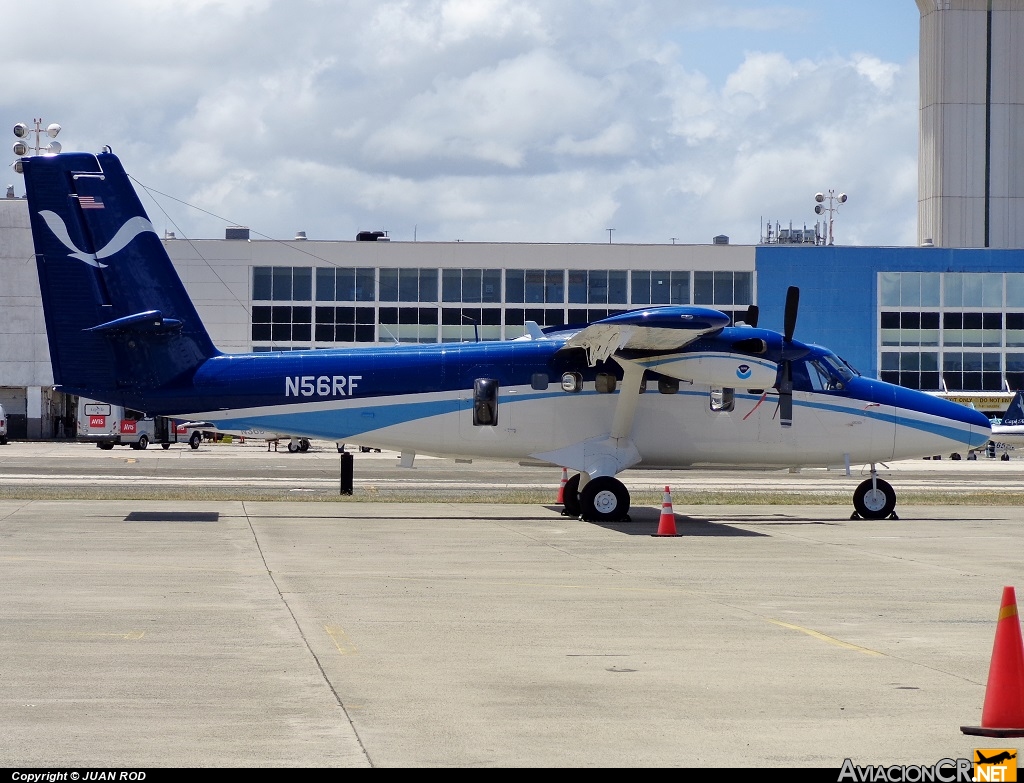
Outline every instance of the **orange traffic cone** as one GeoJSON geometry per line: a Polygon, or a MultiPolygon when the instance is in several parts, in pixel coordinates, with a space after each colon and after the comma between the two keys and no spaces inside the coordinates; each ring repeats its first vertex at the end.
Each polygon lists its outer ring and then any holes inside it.
{"type": "Polygon", "coordinates": [[[564,491],[568,479],[567,468],[563,467],[561,480],[556,501],[557,504],[564,504],[564,491]]]}
{"type": "Polygon", "coordinates": [[[660,536],[678,537],[679,535],[676,530],[675,517],[672,504],[670,488],[666,486],[664,492],[662,509],[659,521],[658,532],[653,535],[660,536]]]}
{"type": "Polygon", "coordinates": [[[1001,607],[999,613],[980,727],[960,727],[963,734],[995,737],[1024,737],[1024,648],[1014,589],[1011,585],[1003,588],[1001,607]]]}

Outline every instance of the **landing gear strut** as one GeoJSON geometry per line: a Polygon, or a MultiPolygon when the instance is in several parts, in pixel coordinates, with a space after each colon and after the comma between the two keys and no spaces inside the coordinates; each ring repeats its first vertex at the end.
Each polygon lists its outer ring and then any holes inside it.
{"type": "Polygon", "coordinates": [[[871,478],[866,480],[859,485],[854,493],[853,500],[855,511],[850,519],[899,519],[894,510],[896,505],[896,493],[890,484],[877,476],[875,465],[871,464],[871,478]]]}

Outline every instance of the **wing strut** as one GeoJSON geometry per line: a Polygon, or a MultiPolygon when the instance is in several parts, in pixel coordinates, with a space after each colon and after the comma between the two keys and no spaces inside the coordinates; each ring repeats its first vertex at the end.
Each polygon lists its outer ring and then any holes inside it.
{"type": "Polygon", "coordinates": [[[645,371],[643,367],[632,362],[621,359],[617,359],[623,370],[623,378],[621,388],[616,405],[610,436],[617,440],[630,437],[636,410],[640,399],[640,389],[645,371]]]}

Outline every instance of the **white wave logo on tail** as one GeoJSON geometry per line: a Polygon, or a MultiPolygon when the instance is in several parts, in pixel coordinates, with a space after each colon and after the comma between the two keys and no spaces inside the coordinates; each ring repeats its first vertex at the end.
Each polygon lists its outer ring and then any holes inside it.
{"type": "Polygon", "coordinates": [[[66,225],[61,217],[54,212],[47,210],[38,212],[51,231],[64,245],[70,251],[69,256],[82,261],[97,268],[104,268],[108,266],[98,261],[116,253],[129,244],[136,236],[147,231],[156,233],[151,223],[145,218],[138,216],[132,218],[125,222],[106,246],[94,253],[90,253],[80,250],[70,238],[66,225]]]}

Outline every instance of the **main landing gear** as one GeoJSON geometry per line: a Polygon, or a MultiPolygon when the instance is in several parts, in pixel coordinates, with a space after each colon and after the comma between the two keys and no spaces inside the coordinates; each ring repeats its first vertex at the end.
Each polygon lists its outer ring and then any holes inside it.
{"type": "Polygon", "coordinates": [[[563,515],[580,518],[592,522],[605,522],[628,521],[628,513],[630,505],[630,495],[624,484],[616,478],[607,476],[590,477],[577,473],[568,479],[563,489],[563,515]]]}
{"type": "Polygon", "coordinates": [[[877,476],[875,464],[871,464],[871,477],[860,484],[855,491],[853,499],[855,510],[850,519],[899,519],[895,512],[896,500],[896,493],[890,484],[877,476]]]}

